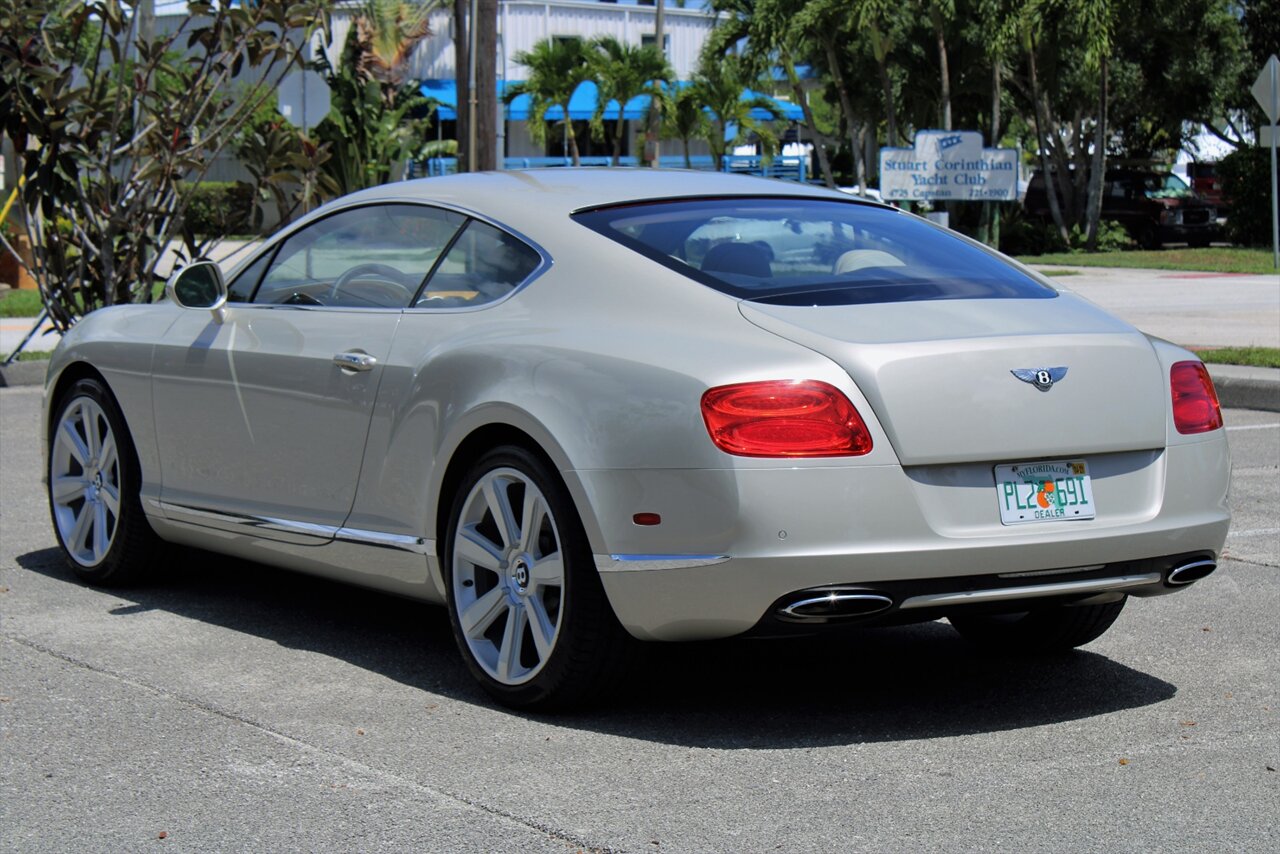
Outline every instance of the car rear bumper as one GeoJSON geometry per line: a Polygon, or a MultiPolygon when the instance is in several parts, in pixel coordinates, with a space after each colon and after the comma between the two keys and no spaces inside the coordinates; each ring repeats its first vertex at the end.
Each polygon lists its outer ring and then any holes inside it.
{"type": "Polygon", "coordinates": [[[596,548],[596,560],[606,592],[620,620],[635,637],[656,640],[687,640],[726,637],[757,629],[789,599],[824,588],[873,591],[892,600],[892,611],[914,611],[913,619],[963,604],[956,600],[903,608],[909,598],[994,588],[1009,589],[1069,581],[1123,578],[1126,582],[1058,593],[1029,593],[1027,598],[1093,596],[1119,590],[1140,595],[1173,592],[1166,575],[1179,563],[1218,556],[1230,525],[1227,499],[1229,457],[1222,434],[1209,440],[1152,451],[1089,457],[1099,515],[1094,520],[1000,525],[990,464],[914,467],[866,466],[700,471],[576,472],[594,511],[605,549],[596,548]],[[659,513],[661,526],[636,526],[630,521],[637,512],[659,513]]]}

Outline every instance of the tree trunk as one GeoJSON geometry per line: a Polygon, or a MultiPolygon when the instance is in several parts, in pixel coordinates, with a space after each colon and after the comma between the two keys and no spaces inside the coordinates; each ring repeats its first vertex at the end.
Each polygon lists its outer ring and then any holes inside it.
{"type": "Polygon", "coordinates": [[[573,128],[573,124],[569,112],[569,103],[567,100],[563,105],[565,129],[572,165],[576,167],[580,165],[580,155],[575,133],[573,128]]]}
{"type": "Polygon", "coordinates": [[[471,165],[467,161],[466,141],[469,137],[469,122],[466,101],[466,90],[467,70],[469,66],[469,44],[467,24],[467,13],[470,0],[455,0],[453,8],[453,41],[455,56],[457,102],[456,137],[458,143],[457,160],[459,172],[471,171],[471,165]]]}
{"type": "Polygon", "coordinates": [[[835,184],[826,150],[820,141],[815,117],[806,94],[803,90],[791,56],[788,51],[783,51],[781,55],[782,63],[795,100],[801,106],[804,116],[805,125],[809,132],[810,139],[813,140],[814,150],[817,157],[821,174],[825,185],[830,188],[834,188],[835,184]]]}
{"type": "Polygon", "coordinates": [[[477,57],[476,78],[477,117],[476,124],[477,150],[474,171],[498,169],[499,154],[496,149],[498,116],[497,85],[497,0],[477,0],[477,33],[477,57]]]}
{"type": "Polygon", "coordinates": [[[855,117],[851,99],[844,75],[839,63],[839,59],[834,40],[830,34],[823,34],[821,39],[840,102],[840,107],[846,123],[846,128],[850,137],[851,155],[856,161],[858,141],[856,130],[857,123],[855,117]]]}
{"type": "Polygon", "coordinates": [[[1052,219],[1064,244],[1069,243],[1069,232],[1064,223],[1058,199],[1058,183],[1051,172],[1047,147],[1046,126],[1048,122],[1047,110],[1041,99],[1035,54],[1035,46],[1033,38],[1028,48],[1028,62],[1032,96],[1036,113],[1036,129],[1042,175],[1044,179],[1046,195],[1052,219]]]}
{"type": "Polygon", "coordinates": [[[872,26],[871,33],[873,52],[875,57],[885,105],[887,133],[886,145],[895,146],[899,143],[897,127],[895,100],[893,96],[892,85],[888,72],[887,53],[883,37],[878,28],[872,26]]]}
{"type": "Polygon", "coordinates": [[[1086,249],[1091,252],[1096,251],[1101,212],[1106,163],[1105,143],[1107,130],[1108,100],[1108,69],[1107,58],[1103,56],[1100,63],[1100,83],[1098,113],[1095,129],[1094,149],[1088,196],[1086,249]]]}
{"type": "Polygon", "coordinates": [[[612,159],[612,165],[616,167],[620,165],[620,161],[622,144],[625,134],[625,130],[624,107],[620,105],[618,117],[616,121],[612,148],[613,152],[612,159]]]}
{"type": "Polygon", "coordinates": [[[931,17],[936,37],[940,68],[941,100],[941,118],[944,130],[952,131],[951,88],[949,70],[948,55],[942,18],[938,3],[934,2],[930,8],[931,17]]]}
{"type": "MultiPolygon", "coordinates": [[[[989,144],[993,149],[999,146],[1001,117],[1002,65],[1000,58],[994,58],[992,66],[991,101],[989,144]]],[[[979,231],[979,240],[994,248],[999,249],[1000,202],[983,202],[979,231]]]]}

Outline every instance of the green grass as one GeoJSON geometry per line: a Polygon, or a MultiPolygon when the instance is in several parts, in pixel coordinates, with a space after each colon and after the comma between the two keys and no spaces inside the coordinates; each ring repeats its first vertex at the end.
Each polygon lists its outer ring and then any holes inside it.
{"type": "MultiPolygon", "coordinates": [[[[29,351],[25,350],[19,353],[15,361],[19,362],[42,361],[47,360],[52,356],[52,351],[29,351]]],[[[0,358],[1,363],[8,357],[6,353],[4,358],[0,358]]]]}
{"type": "Polygon", "coordinates": [[[1170,270],[1193,272],[1212,272],[1258,274],[1277,273],[1270,250],[1229,247],[1210,247],[1155,250],[1129,250],[1093,253],[1080,252],[1056,253],[1037,256],[1018,256],[1023,263],[1042,265],[1064,265],[1088,267],[1110,267],[1170,270]]]}
{"type": "Polygon", "coordinates": [[[1196,353],[1204,362],[1223,364],[1273,368],[1280,368],[1280,348],[1264,347],[1242,347],[1238,348],[1223,348],[1200,350],[1196,353]]]}
{"type": "Polygon", "coordinates": [[[1063,277],[1079,275],[1080,271],[1076,270],[1060,269],[1045,269],[1039,271],[1041,275],[1052,277],[1063,277]]]}
{"type": "Polygon", "coordinates": [[[11,290],[0,297],[0,317],[34,317],[40,314],[43,307],[38,290],[11,290]]]}

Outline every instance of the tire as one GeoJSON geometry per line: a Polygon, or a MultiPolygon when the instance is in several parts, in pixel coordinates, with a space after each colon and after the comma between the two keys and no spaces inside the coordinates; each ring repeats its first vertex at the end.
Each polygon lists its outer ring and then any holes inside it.
{"type": "Polygon", "coordinates": [[[1067,650],[1087,644],[1104,634],[1116,620],[1124,606],[1127,597],[1115,602],[1095,605],[1057,606],[1015,614],[957,614],[949,616],[949,622],[967,641],[994,651],[1039,653],[1067,650]]]}
{"type": "Polygon", "coordinates": [[[553,470],[536,455],[521,447],[503,446],[483,455],[468,471],[455,496],[448,523],[443,556],[450,619],[457,643],[468,668],[490,697],[511,708],[542,711],[563,710],[597,701],[611,690],[624,673],[632,641],[617,620],[607,600],[580,521],[565,487],[553,470]]]}
{"type": "Polygon", "coordinates": [[[1152,224],[1148,224],[1142,228],[1137,237],[1137,241],[1143,249],[1152,250],[1158,250],[1162,248],[1163,242],[1158,228],[1152,224]]]}
{"type": "Polygon", "coordinates": [[[164,547],[144,516],[139,497],[140,469],[130,435],[114,397],[99,380],[86,378],[75,382],[57,401],[49,428],[48,491],[50,510],[56,537],[70,568],[82,581],[101,586],[123,586],[136,583],[148,575],[164,547]]]}

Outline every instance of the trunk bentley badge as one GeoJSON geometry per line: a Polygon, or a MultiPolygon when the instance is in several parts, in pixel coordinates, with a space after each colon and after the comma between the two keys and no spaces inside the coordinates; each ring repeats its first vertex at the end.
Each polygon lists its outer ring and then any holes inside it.
{"type": "Polygon", "coordinates": [[[1068,367],[1053,367],[1049,368],[1027,369],[1014,369],[1010,372],[1018,379],[1033,385],[1042,392],[1048,392],[1055,383],[1063,379],[1068,371],[1068,367]]]}

